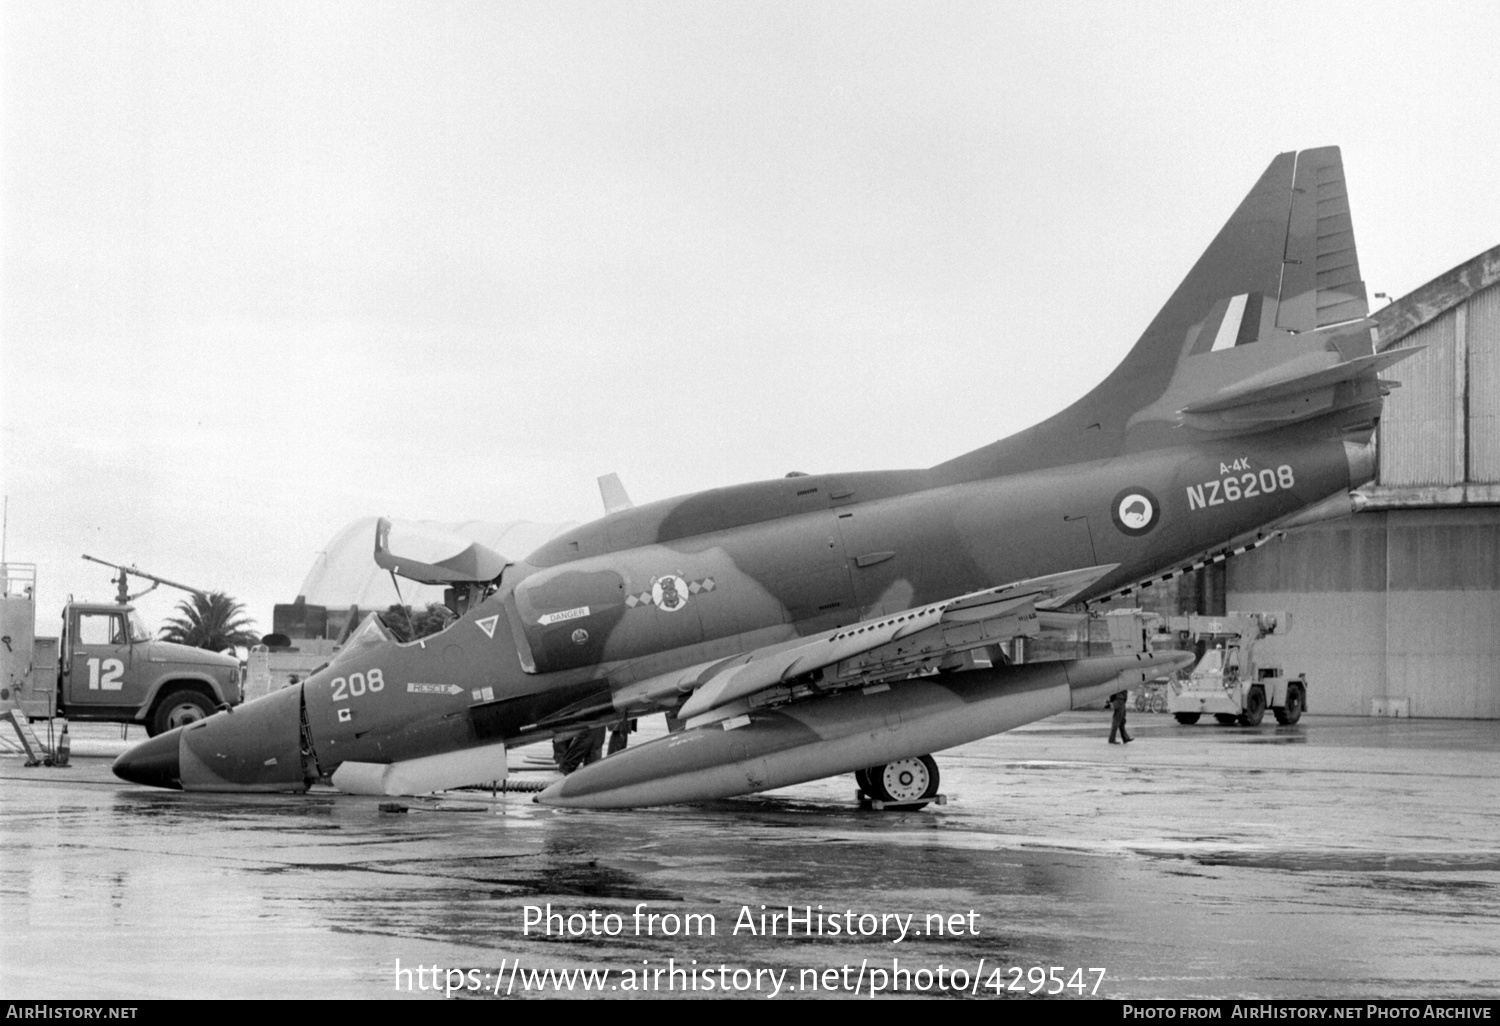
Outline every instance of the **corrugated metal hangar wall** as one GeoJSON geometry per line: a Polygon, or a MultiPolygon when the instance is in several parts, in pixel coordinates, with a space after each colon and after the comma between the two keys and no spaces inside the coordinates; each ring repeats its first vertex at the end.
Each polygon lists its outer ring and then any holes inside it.
{"type": "Polygon", "coordinates": [[[1291,673],[1306,672],[1310,683],[1309,709],[1316,713],[1500,719],[1500,250],[1498,245],[1378,312],[1380,349],[1427,347],[1387,372],[1402,385],[1388,398],[1378,433],[1380,464],[1378,480],[1360,491],[1370,498],[1366,510],[1346,520],[1304,529],[1227,562],[1227,607],[1233,610],[1286,609],[1294,614],[1291,634],[1264,643],[1291,673]]]}

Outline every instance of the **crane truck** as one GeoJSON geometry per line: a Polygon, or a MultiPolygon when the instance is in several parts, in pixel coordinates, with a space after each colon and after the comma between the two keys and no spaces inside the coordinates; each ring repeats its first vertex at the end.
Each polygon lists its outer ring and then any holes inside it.
{"type": "Polygon", "coordinates": [[[1182,616],[1169,618],[1167,628],[1184,641],[1191,641],[1202,647],[1201,657],[1185,679],[1170,681],[1166,706],[1180,724],[1195,724],[1203,714],[1212,714],[1220,724],[1259,725],[1269,707],[1279,725],[1295,724],[1307,707],[1307,676],[1287,677],[1280,666],[1267,664],[1256,656],[1256,644],[1271,635],[1289,633],[1291,625],[1290,614],[1281,612],[1231,613],[1224,616],[1182,616]]]}

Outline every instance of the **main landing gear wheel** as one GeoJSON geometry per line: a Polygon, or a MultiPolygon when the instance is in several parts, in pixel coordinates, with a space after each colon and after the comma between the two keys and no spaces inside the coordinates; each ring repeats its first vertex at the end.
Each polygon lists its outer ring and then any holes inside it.
{"type": "Polygon", "coordinates": [[[1186,725],[1191,725],[1197,723],[1200,717],[1201,713],[1193,713],[1179,712],[1174,714],[1176,721],[1181,724],[1186,725]]]}
{"type": "Polygon", "coordinates": [[[207,697],[193,690],[178,690],[168,694],[160,700],[148,725],[148,735],[153,737],[172,729],[205,719],[215,712],[214,706],[207,697]]]}
{"type": "Polygon", "coordinates": [[[855,775],[862,792],[882,808],[909,811],[919,809],[938,797],[940,774],[935,760],[929,754],[920,757],[908,758],[856,771],[855,775]]]}

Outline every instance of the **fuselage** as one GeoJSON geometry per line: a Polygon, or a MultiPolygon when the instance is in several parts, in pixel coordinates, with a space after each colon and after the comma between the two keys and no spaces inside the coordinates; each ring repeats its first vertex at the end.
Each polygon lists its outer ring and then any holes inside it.
{"type": "Polygon", "coordinates": [[[1324,427],[1301,427],[1141,452],[1093,462],[980,480],[944,482],[934,470],[799,476],[720,489],[622,511],[575,529],[507,568],[497,591],[441,634],[404,645],[381,639],[355,645],[304,685],[308,729],[323,773],[345,760],[384,762],[492,741],[528,740],[548,735],[546,720],[572,708],[602,716],[620,688],[643,678],[1011,581],[1092,565],[1119,564],[1091,593],[1109,592],[1356,485],[1368,476],[1367,449],[1324,427]]]}
{"type": "MultiPolygon", "coordinates": [[[[426,782],[426,760],[471,747],[504,760],[498,745],[540,739],[561,729],[660,710],[695,718],[722,688],[699,674],[730,673],[718,660],[763,661],[794,640],[853,625],[849,638],[903,611],[1053,574],[1087,570],[1092,584],[1072,601],[1102,597],[1318,506],[1373,476],[1371,439],[1388,386],[1379,372],[1415,350],[1377,353],[1349,221],[1341,157],[1335,146],[1277,155],[1120,364],[1085,396],[1039,424],[924,470],[791,476],[627,508],[554,539],[518,562],[472,551],[414,578],[471,586],[475,604],[441,634],[400,645],[371,621],[298,690],[290,689],[155,739],[122,757],[114,771],[135,782],[211,790],[296,789],[349,763],[353,773],[398,763],[426,782]]],[[[959,691],[923,699],[907,662],[870,684],[896,693],[864,704],[886,727],[867,730],[846,691],[868,691],[857,667],[839,695],[788,693],[786,718],[817,734],[820,754],[782,767],[740,767],[702,793],[722,796],[921,754],[971,737],[961,708],[933,711],[959,691]],[[928,727],[892,722],[920,705],[928,727]],[[820,733],[807,726],[820,716],[839,726],[820,733]]],[[[999,730],[1072,704],[1072,670],[1060,663],[1030,677],[1067,677],[1051,705],[996,704],[987,729],[999,730]]],[[[734,764],[733,749],[781,713],[731,716],[726,707],[720,754],[734,764]]],[[[1020,684],[1003,660],[972,676],[960,691],[979,693],[1020,684]]],[[[1073,668],[1104,689],[1123,679],[1112,665],[1073,668]]],[[[397,573],[401,564],[377,531],[375,562],[397,573]]],[[[969,652],[963,639],[938,646],[941,660],[969,652]]],[[[690,746],[680,738],[632,765],[690,746]]],[[[467,781],[486,768],[465,763],[452,774],[467,781]]],[[[658,768],[681,777],[680,751],[658,768]]],[[[700,792],[687,785],[652,801],[700,792]]],[[[957,661],[929,668],[960,671],[957,661]]]]}

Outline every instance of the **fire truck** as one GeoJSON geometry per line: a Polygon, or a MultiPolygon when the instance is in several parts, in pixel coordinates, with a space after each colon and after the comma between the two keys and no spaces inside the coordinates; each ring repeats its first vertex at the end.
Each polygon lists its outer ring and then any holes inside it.
{"type": "Polygon", "coordinates": [[[238,657],[154,639],[129,601],[145,593],[128,594],[129,575],[152,581],[151,590],[161,583],[198,594],[204,592],[130,568],[107,563],[120,571],[115,603],[92,603],[69,600],[62,612],[61,630],[57,637],[35,636],[35,564],[5,563],[0,570],[0,705],[32,720],[59,717],[72,721],[98,721],[142,724],[152,736],[200,719],[241,702],[243,671],[238,657]]]}

